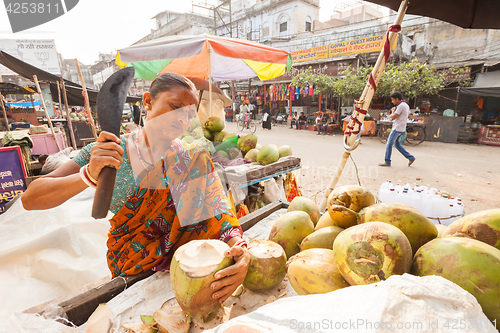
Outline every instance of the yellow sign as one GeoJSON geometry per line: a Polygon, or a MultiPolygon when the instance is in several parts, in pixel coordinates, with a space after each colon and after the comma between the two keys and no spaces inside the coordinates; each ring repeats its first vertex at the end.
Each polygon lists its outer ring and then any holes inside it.
{"type": "Polygon", "coordinates": [[[321,46],[292,52],[292,61],[295,62],[307,61],[311,60],[320,59],[324,59],[328,58],[329,52],[328,45],[325,45],[321,46]]]}
{"type": "MultiPolygon", "coordinates": [[[[378,35],[376,36],[368,37],[345,41],[330,44],[301,50],[292,52],[292,60],[294,63],[319,59],[323,59],[343,56],[362,53],[377,52],[381,51],[383,47],[386,35],[378,35]]],[[[394,50],[396,45],[396,39],[390,48],[394,50]]]]}
{"type": "Polygon", "coordinates": [[[352,40],[335,43],[329,45],[329,57],[336,57],[354,54],[364,53],[375,52],[382,50],[385,38],[385,35],[374,36],[365,38],[361,38],[352,40]]]}

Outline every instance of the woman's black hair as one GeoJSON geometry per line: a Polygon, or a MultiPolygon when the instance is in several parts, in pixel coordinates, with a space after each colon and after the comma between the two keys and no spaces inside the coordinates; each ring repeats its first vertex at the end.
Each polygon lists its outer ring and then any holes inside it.
{"type": "Polygon", "coordinates": [[[401,100],[403,100],[403,95],[399,92],[395,91],[397,92],[395,92],[389,97],[401,100]]]}
{"type": "Polygon", "coordinates": [[[167,72],[159,75],[155,78],[151,85],[149,89],[150,94],[154,99],[160,93],[164,91],[168,91],[175,87],[183,87],[187,89],[192,89],[197,90],[192,82],[192,81],[181,75],[174,73],[167,72]]]}

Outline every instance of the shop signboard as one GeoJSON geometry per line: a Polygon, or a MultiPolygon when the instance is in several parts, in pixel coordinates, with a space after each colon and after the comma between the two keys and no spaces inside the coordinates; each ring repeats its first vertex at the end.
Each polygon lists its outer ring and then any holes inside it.
{"type": "Polygon", "coordinates": [[[382,50],[385,38],[385,35],[378,35],[369,37],[361,38],[329,44],[329,57],[334,57],[345,56],[354,54],[365,53],[378,52],[382,50]]]}
{"type": "MultiPolygon", "coordinates": [[[[375,35],[356,39],[338,42],[312,48],[304,49],[292,52],[292,62],[295,64],[302,62],[346,56],[355,54],[376,52],[380,52],[383,47],[385,39],[385,35],[375,35]]],[[[392,49],[394,49],[396,45],[396,40],[392,45],[392,49]]]]}
{"type": "Polygon", "coordinates": [[[12,147],[4,147],[0,148],[0,215],[6,211],[5,206],[16,197],[21,194],[26,190],[26,173],[20,148],[21,147],[16,146],[12,147]]]}

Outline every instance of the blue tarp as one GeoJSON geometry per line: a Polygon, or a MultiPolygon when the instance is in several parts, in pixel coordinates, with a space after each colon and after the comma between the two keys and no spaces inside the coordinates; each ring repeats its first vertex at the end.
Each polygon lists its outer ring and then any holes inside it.
{"type": "Polygon", "coordinates": [[[6,103],[7,107],[28,107],[39,106],[41,105],[41,101],[34,101],[33,103],[29,102],[19,103],[6,103]]]}

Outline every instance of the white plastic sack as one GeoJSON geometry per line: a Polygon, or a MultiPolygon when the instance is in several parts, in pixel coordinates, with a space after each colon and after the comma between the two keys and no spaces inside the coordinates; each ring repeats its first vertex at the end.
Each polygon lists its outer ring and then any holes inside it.
{"type": "MultiPolygon", "coordinates": [[[[0,298],[2,302],[0,313],[0,322],[18,312],[68,294],[85,285],[110,276],[106,261],[106,241],[110,225],[107,218],[96,220],[90,216],[95,190],[87,189],[58,207],[52,209],[35,211],[26,211],[22,206],[21,200],[17,200],[4,214],[0,215],[0,267],[0,298]]],[[[113,215],[109,212],[108,219],[113,215]]]]}
{"type": "Polygon", "coordinates": [[[233,319],[207,332],[241,332],[245,331],[286,333],[291,332],[405,332],[434,333],[439,332],[498,333],[483,313],[479,304],[472,295],[457,285],[441,277],[436,276],[418,277],[406,274],[402,276],[395,275],[383,282],[362,286],[352,286],[325,294],[292,297],[279,300],[271,304],[264,306],[253,312],[233,319]]]}
{"type": "Polygon", "coordinates": [[[278,200],[283,200],[281,201],[286,202],[286,196],[284,191],[283,180],[281,176],[276,181],[274,178],[268,179],[262,182],[264,187],[263,200],[266,203],[270,203],[274,202],[278,200]]]}

